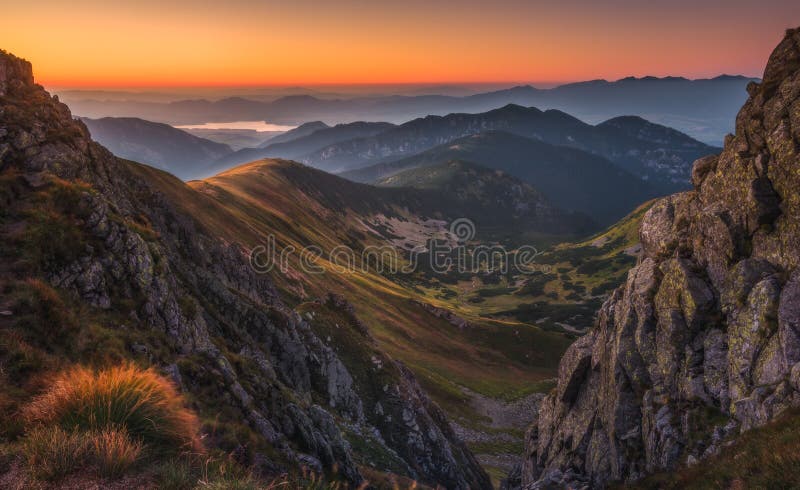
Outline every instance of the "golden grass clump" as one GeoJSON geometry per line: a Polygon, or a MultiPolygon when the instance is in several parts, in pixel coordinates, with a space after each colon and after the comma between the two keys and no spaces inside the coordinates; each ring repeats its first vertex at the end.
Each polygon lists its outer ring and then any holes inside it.
{"type": "Polygon", "coordinates": [[[107,478],[117,478],[127,473],[140,457],[143,447],[142,443],[131,439],[125,431],[114,429],[107,429],[102,431],[89,433],[87,441],[94,462],[100,475],[107,478]]]}
{"type": "Polygon", "coordinates": [[[199,422],[196,416],[184,406],[184,400],[171,383],[151,369],[144,370],[130,364],[95,371],[79,366],[58,374],[45,392],[33,400],[24,410],[25,419],[29,424],[48,425],[57,425],[66,430],[100,431],[113,429],[123,431],[130,438],[140,441],[156,452],[198,451],[202,449],[199,438],[199,422]]]}
{"type": "Polygon", "coordinates": [[[86,465],[88,458],[87,447],[85,443],[85,434],[74,431],[66,431],[59,427],[38,427],[28,433],[23,442],[22,448],[27,468],[33,477],[40,480],[54,481],[74,472],[86,465]]]}
{"type": "Polygon", "coordinates": [[[28,470],[33,477],[39,480],[56,481],[68,475],[92,468],[96,470],[98,475],[105,478],[117,478],[126,474],[139,459],[143,446],[140,442],[132,440],[124,431],[113,429],[85,432],[76,430],[68,431],[58,426],[39,426],[30,431],[23,440],[22,451],[28,470]]]}

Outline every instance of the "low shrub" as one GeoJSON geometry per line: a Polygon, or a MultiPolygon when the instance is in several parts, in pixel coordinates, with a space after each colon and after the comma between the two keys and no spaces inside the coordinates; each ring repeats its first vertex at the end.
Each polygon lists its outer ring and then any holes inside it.
{"type": "Polygon", "coordinates": [[[124,430],[128,436],[148,445],[150,449],[160,452],[172,453],[184,451],[198,451],[202,449],[198,438],[199,422],[196,416],[184,406],[184,401],[169,381],[151,369],[143,370],[131,365],[124,365],[95,372],[87,368],[79,367],[63,371],[53,381],[45,392],[33,400],[24,410],[25,420],[31,424],[58,425],[66,430],[80,429],[90,431],[100,431],[114,429],[124,430]]]}

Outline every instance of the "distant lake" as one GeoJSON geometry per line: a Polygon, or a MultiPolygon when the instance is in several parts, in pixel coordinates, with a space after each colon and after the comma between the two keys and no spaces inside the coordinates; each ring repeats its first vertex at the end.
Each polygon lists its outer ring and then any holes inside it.
{"type": "Polygon", "coordinates": [[[296,126],[283,125],[268,123],[264,121],[241,121],[237,122],[209,122],[202,124],[182,125],[173,126],[180,129],[199,129],[222,130],[250,130],[260,132],[279,132],[288,131],[295,128],[296,126]]]}

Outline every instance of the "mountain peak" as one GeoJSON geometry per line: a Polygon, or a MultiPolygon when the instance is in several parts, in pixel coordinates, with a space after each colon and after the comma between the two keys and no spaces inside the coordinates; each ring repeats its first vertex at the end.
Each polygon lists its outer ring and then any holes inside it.
{"type": "Polygon", "coordinates": [[[17,57],[0,49],[0,96],[5,96],[8,90],[14,89],[16,85],[33,85],[34,82],[32,70],[32,65],[26,60],[17,57]]]}
{"type": "Polygon", "coordinates": [[[627,124],[644,125],[650,122],[640,116],[632,115],[624,115],[622,116],[618,116],[607,120],[600,124],[627,124]]]}
{"type": "Polygon", "coordinates": [[[284,103],[289,102],[316,102],[322,100],[317,97],[311,95],[303,94],[299,94],[295,95],[289,95],[278,98],[273,102],[280,102],[284,103]]]}
{"type": "Polygon", "coordinates": [[[330,127],[329,125],[321,121],[309,121],[311,122],[306,122],[300,125],[296,129],[325,129],[330,127]]]}
{"type": "Polygon", "coordinates": [[[516,114],[533,113],[541,113],[542,111],[535,107],[527,107],[514,103],[510,103],[497,109],[486,112],[489,113],[512,113],[516,114]]]}
{"type": "Polygon", "coordinates": [[[108,169],[115,164],[110,152],[92,141],[86,126],[81,122],[74,119],[69,108],[34,82],[31,63],[4,51],[0,51],[0,114],[2,114],[3,130],[0,134],[0,169],[16,164],[23,173],[35,173],[48,171],[61,178],[78,178],[90,183],[97,183],[101,186],[113,177],[108,169]]]}
{"type": "Polygon", "coordinates": [[[688,81],[686,77],[672,76],[659,77],[651,75],[646,76],[640,77],[631,76],[620,79],[619,82],[638,82],[671,81],[688,81]]]}
{"type": "Polygon", "coordinates": [[[748,79],[750,77],[747,77],[743,75],[738,75],[722,74],[712,78],[712,80],[721,81],[732,81],[748,79]]]}
{"type": "Polygon", "coordinates": [[[527,85],[520,85],[512,87],[508,89],[507,88],[507,92],[517,92],[524,93],[535,92],[539,90],[537,89],[531,85],[525,84],[527,85]]]}

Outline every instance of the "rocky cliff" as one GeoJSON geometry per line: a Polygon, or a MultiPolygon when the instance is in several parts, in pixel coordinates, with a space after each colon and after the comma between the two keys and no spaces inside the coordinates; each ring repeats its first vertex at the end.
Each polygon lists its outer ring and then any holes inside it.
{"type": "MultiPolygon", "coordinates": [[[[64,315],[120,340],[123,356],[162,367],[191,398],[202,415],[245,426],[245,433],[234,431],[226,442],[221,434],[209,434],[206,442],[236,448],[235,454],[267,475],[301,465],[332,472],[354,484],[364,481],[361,468],[388,469],[428,483],[454,488],[490,488],[489,480],[465,446],[455,437],[440,409],[426,397],[410,373],[378,350],[340,298],[329,298],[323,307],[348,319],[341,330],[354,330],[360,349],[373,354],[342,360],[335,336],[322,339],[312,321],[285,306],[268,279],[250,270],[246,250],[234,243],[223,243],[170,200],[179,195],[200,200],[191,189],[170,176],[138,171],[138,165],[118,159],[91,139],[85,126],[72,118],[69,109],[34,83],[30,64],[0,50],[0,291],[0,304],[9,308],[9,322],[38,307],[15,299],[15,292],[42,281],[57,291],[51,298],[63,308],[59,316],[34,317],[35,321],[10,323],[28,343],[39,343],[44,351],[56,352],[54,345],[63,346],[64,362],[98,363],[111,354],[92,350],[91,342],[101,343],[102,338],[74,339],[69,329],[58,329],[64,315]],[[148,181],[147,176],[158,175],[159,187],[148,181]],[[384,455],[379,463],[369,460],[376,454],[384,455]],[[362,371],[354,382],[354,369],[362,371]],[[166,186],[175,192],[160,192],[166,186]]],[[[5,380],[24,390],[36,369],[27,367],[19,378],[5,380]]],[[[0,352],[2,363],[11,362],[4,347],[0,352]]]]}
{"type": "Polygon", "coordinates": [[[600,488],[613,481],[632,481],[652,472],[676,468],[720,451],[727,441],[741,432],[766,423],[791,406],[800,404],[800,139],[800,29],[790,30],[771,56],[761,83],[748,85],[749,98],[737,117],[735,136],[728,137],[721,155],[697,160],[692,171],[694,190],[662,199],[647,214],[639,231],[644,253],[626,281],[602,306],[594,330],[571,345],[560,363],[557,387],[542,403],[538,418],[527,433],[523,467],[514,477],[524,488],[581,487],[600,488]]]}

